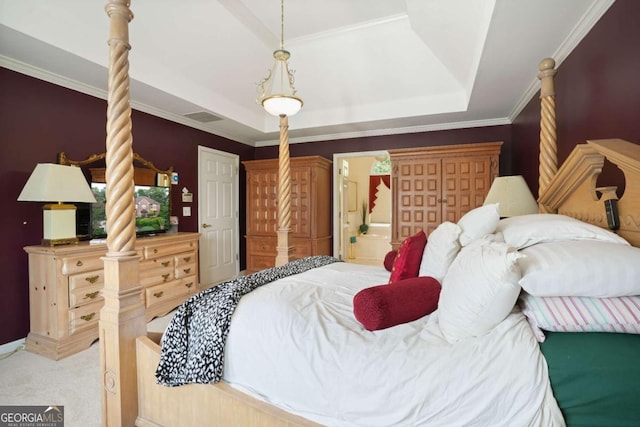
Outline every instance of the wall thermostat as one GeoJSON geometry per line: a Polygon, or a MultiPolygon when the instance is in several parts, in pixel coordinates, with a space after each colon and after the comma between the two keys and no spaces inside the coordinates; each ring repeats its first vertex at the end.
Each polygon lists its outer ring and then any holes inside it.
{"type": "Polygon", "coordinates": [[[174,185],[178,184],[179,180],[179,176],[177,172],[173,172],[171,175],[171,183],[174,185]]]}

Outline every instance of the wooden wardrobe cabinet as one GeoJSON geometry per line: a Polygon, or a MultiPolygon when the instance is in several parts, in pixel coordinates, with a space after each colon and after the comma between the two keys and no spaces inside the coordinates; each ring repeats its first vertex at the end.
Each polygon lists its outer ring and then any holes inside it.
{"type": "Polygon", "coordinates": [[[396,250],[403,240],[422,229],[427,235],[441,223],[445,221],[457,222],[464,214],[472,209],[482,205],[493,181],[499,172],[499,156],[502,142],[479,143],[389,150],[392,167],[392,226],[391,245],[396,250]]]}
{"type": "MultiPolygon", "coordinates": [[[[331,161],[319,156],[307,156],[290,158],[291,194],[291,225],[290,244],[293,248],[293,259],[314,255],[331,255],[331,161]]],[[[246,171],[246,209],[247,273],[251,273],[274,266],[277,253],[277,207],[278,159],[243,161],[246,171]]]]}
{"type": "MultiPolygon", "coordinates": [[[[102,259],[107,253],[107,244],[93,244],[82,242],[76,245],[54,246],[29,246],[24,248],[29,258],[30,331],[26,341],[26,349],[56,360],[88,348],[98,337],[98,323],[104,300],[101,292],[104,286],[104,264],[102,259]]],[[[135,249],[140,258],[139,274],[146,320],[166,314],[180,304],[189,296],[199,290],[198,271],[198,247],[199,233],[170,233],[153,237],[137,238],[135,249]]]]}

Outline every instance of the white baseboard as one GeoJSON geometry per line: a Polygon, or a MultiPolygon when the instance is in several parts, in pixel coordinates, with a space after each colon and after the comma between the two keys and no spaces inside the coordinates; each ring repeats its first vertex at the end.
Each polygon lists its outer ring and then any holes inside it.
{"type": "Polygon", "coordinates": [[[6,354],[13,352],[17,349],[25,345],[26,339],[27,338],[23,338],[18,340],[0,345],[0,358],[6,354]]]}

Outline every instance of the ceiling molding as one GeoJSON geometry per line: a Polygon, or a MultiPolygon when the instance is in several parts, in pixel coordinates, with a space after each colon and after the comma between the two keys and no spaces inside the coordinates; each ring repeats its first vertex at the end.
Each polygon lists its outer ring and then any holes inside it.
{"type": "MultiPolygon", "coordinates": [[[[580,20],[574,27],[567,37],[551,57],[556,61],[556,68],[558,68],[569,55],[577,46],[615,1],[616,0],[601,0],[603,1],[594,2],[580,20]]],[[[540,80],[536,77],[530,84],[527,89],[520,98],[508,116],[511,122],[518,116],[540,89],[540,80]]]]}
{"type": "MultiPolygon", "coordinates": [[[[397,128],[377,129],[373,130],[349,132],[296,138],[289,137],[289,144],[317,142],[365,137],[371,137],[403,134],[427,132],[469,128],[509,125],[513,122],[507,118],[499,118],[497,119],[492,119],[473,121],[451,122],[417,126],[397,128]]],[[[266,140],[256,142],[255,147],[262,147],[278,145],[279,140],[266,140]]]]}

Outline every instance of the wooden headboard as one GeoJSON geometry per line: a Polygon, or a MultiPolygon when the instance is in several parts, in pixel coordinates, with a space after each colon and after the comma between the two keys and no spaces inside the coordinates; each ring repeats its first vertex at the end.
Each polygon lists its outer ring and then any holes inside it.
{"type": "Polygon", "coordinates": [[[604,228],[609,228],[603,201],[609,198],[617,198],[616,187],[597,187],[596,183],[604,165],[605,158],[621,170],[625,178],[625,188],[624,193],[617,202],[621,228],[616,232],[635,246],[640,246],[640,146],[621,139],[590,140],[585,144],[578,144],[539,197],[539,203],[552,210],[604,228]]]}

